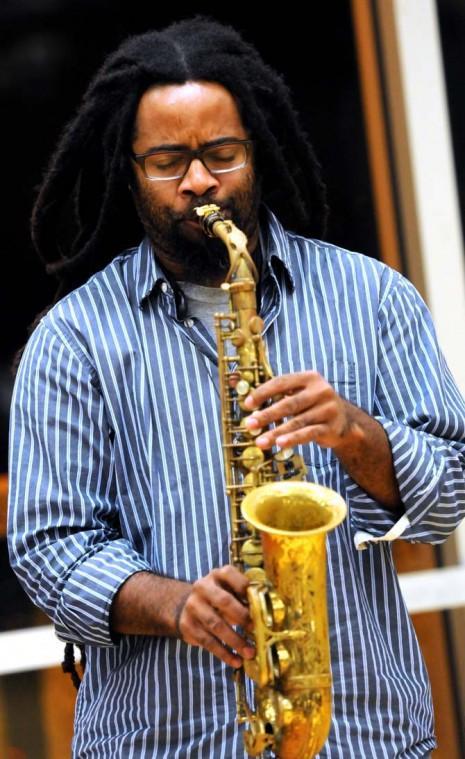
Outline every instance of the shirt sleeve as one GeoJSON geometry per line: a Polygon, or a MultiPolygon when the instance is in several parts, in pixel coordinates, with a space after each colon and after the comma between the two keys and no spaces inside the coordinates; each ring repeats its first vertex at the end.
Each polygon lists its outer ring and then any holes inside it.
{"type": "Polygon", "coordinates": [[[389,287],[380,307],[378,330],[378,362],[374,406],[374,416],[384,428],[391,448],[395,473],[400,491],[404,513],[396,515],[377,504],[352,480],[348,487],[353,525],[357,531],[355,541],[357,548],[364,548],[369,541],[392,540],[399,537],[412,541],[439,543],[445,540],[465,515],[465,404],[439,348],[431,316],[424,302],[409,281],[391,270],[389,287]]]}
{"type": "Polygon", "coordinates": [[[113,645],[109,622],[111,603],[121,584],[135,572],[151,568],[121,535],[120,531],[112,449],[112,433],[107,420],[104,401],[94,368],[77,343],[42,320],[28,342],[19,367],[13,393],[10,424],[8,537],[11,564],[26,592],[54,621],[58,637],[67,641],[106,646],[113,645]]]}

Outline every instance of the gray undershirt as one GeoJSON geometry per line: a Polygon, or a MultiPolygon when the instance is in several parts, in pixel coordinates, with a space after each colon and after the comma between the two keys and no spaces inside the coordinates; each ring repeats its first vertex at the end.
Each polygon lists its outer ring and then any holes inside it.
{"type": "Polygon", "coordinates": [[[178,283],[185,295],[187,301],[188,311],[188,316],[200,319],[209,332],[215,337],[214,314],[218,312],[229,312],[229,297],[228,292],[219,287],[209,287],[188,282],[180,281],[178,283]]]}

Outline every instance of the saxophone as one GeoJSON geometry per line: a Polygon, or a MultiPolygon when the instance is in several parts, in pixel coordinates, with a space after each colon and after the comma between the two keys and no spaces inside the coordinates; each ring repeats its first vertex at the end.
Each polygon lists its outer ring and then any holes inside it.
{"type": "Polygon", "coordinates": [[[266,453],[253,443],[260,431],[249,431],[244,424],[247,412],[242,405],[249,392],[273,376],[267,359],[263,337],[263,321],[257,313],[256,298],[257,269],[247,249],[247,238],[230,220],[226,220],[216,204],[195,208],[205,235],[219,237],[228,248],[230,268],[222,287],[229,293],[230,313],[215,314],[217,339],[226,487],[231,509],[231,529],[230,562],[249,578],[247,594],[256,655],[234,673],[238,722],[247,724],[244,734],[245,750],[253,758],[271,750],[279,759],[312,759],[327,739],[331,723],[331,679],[326,594],[326,534],[345,518],[346,506],[340,495],[330,489],[303,481],[307,472],[302,458],[289,449],[266,453]],[[254,682],[254,708],[247,703],[245,675],[254,682]]]}

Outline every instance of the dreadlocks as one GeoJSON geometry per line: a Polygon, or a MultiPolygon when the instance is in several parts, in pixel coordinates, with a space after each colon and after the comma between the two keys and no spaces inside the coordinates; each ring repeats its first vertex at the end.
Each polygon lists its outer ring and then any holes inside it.
{"type": "MultiPolygon", "coordinates": [[[[80,687],[81,679],[76,668],[74,649],[74,643],[66,643],[64,651],[64,659],[61,664],[62,670],[65,674],[70,674],[71,680],[77,691],[80,687]]],[[[80,662],[83,673],[86,665],[85,645],[81,644],[76,644],[76,647],[79,649],[81,657],[81,662],[80,662]]]]}
{"type": "Polygon", "coordinates": [[[243,40],[233,28],[201,16],[174,23],[162,31],[153,31],[127,39],[105,62],[89,86],[77,115],[65,129],[43,181],[32,215],[32,240],[49,273],[55,275],[60,282],[55,301],[103,267],[122,249],[138,243],[143,233],[128,187],[132,176],[128,157],[136,112],[142,93],[155,84],[182,84],[188,81],[212,81],[220,83],[236,97],[245,126],[257,142],[257,171],[262,179],[263,200],[275,211],[285,227],[308,236],[323,236],[326,215],[325,195],[317,160],[293,108],[288,88],[280,76],[264,63],[255,48],[243,40]]]}

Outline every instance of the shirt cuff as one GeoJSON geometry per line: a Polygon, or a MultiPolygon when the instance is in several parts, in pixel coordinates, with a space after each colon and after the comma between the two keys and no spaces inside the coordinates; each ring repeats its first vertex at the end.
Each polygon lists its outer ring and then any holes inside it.
{"type": "Polygon", "coordinates": [[[55,620],[57,637],[65,641],[100,646],[110,646],[117,645],[120,636],[112,634],[110,626],[110,611],[113,600],[121,585],[132,575],[140,571],[152,571],[150,565],[138,554],[134,551],[126,540],[118,539],[103,545],[74,568],[65,585],[55,620]]]}
{"type": "MultiPolygon", "coordinates": [[[[444,472],[444,458],[431,443],[432,436],[428,433],[410,427],[383,417],[375,417],[383,427],[389,440],[392,454],[394,470],[402,502],[412,528],[419,524],[431,508],[436,504],[441,488],[441,482],[444,472]]],[[[439,443],[439,439],[434,439],[435,443],[439,443]]]]}
{"type": "Polygon", "coordinates": [[[366,531],[360,530],[357,531],[354,536],[354,543],[357,550],[363,550],[367,548],[369,543],[388,542],[392,541],[400,537],[410,525],[409,519],[406,514],[403,514],[399,520],[384,534],[380,536],[375,536],[366,531]]]}
{"type": "Polygon", "coordinates": [[[422,520],[437,500],[443,468],[440,458],[438,465],[428,439],[428,434],[380,416],[374,417],[385,430],[391,449],[394,471],[399,489],[404,513],[388,510],[380,505],[351,480],[347,488],[347,495],[350,502],[351,521],[355,530],[354,542],[357,549],[362,551],[370,542],[391,541],[402,536],[406,539],[415,540],[420,534],[424,537],[424,531],[421,527],[422,520]]]}

